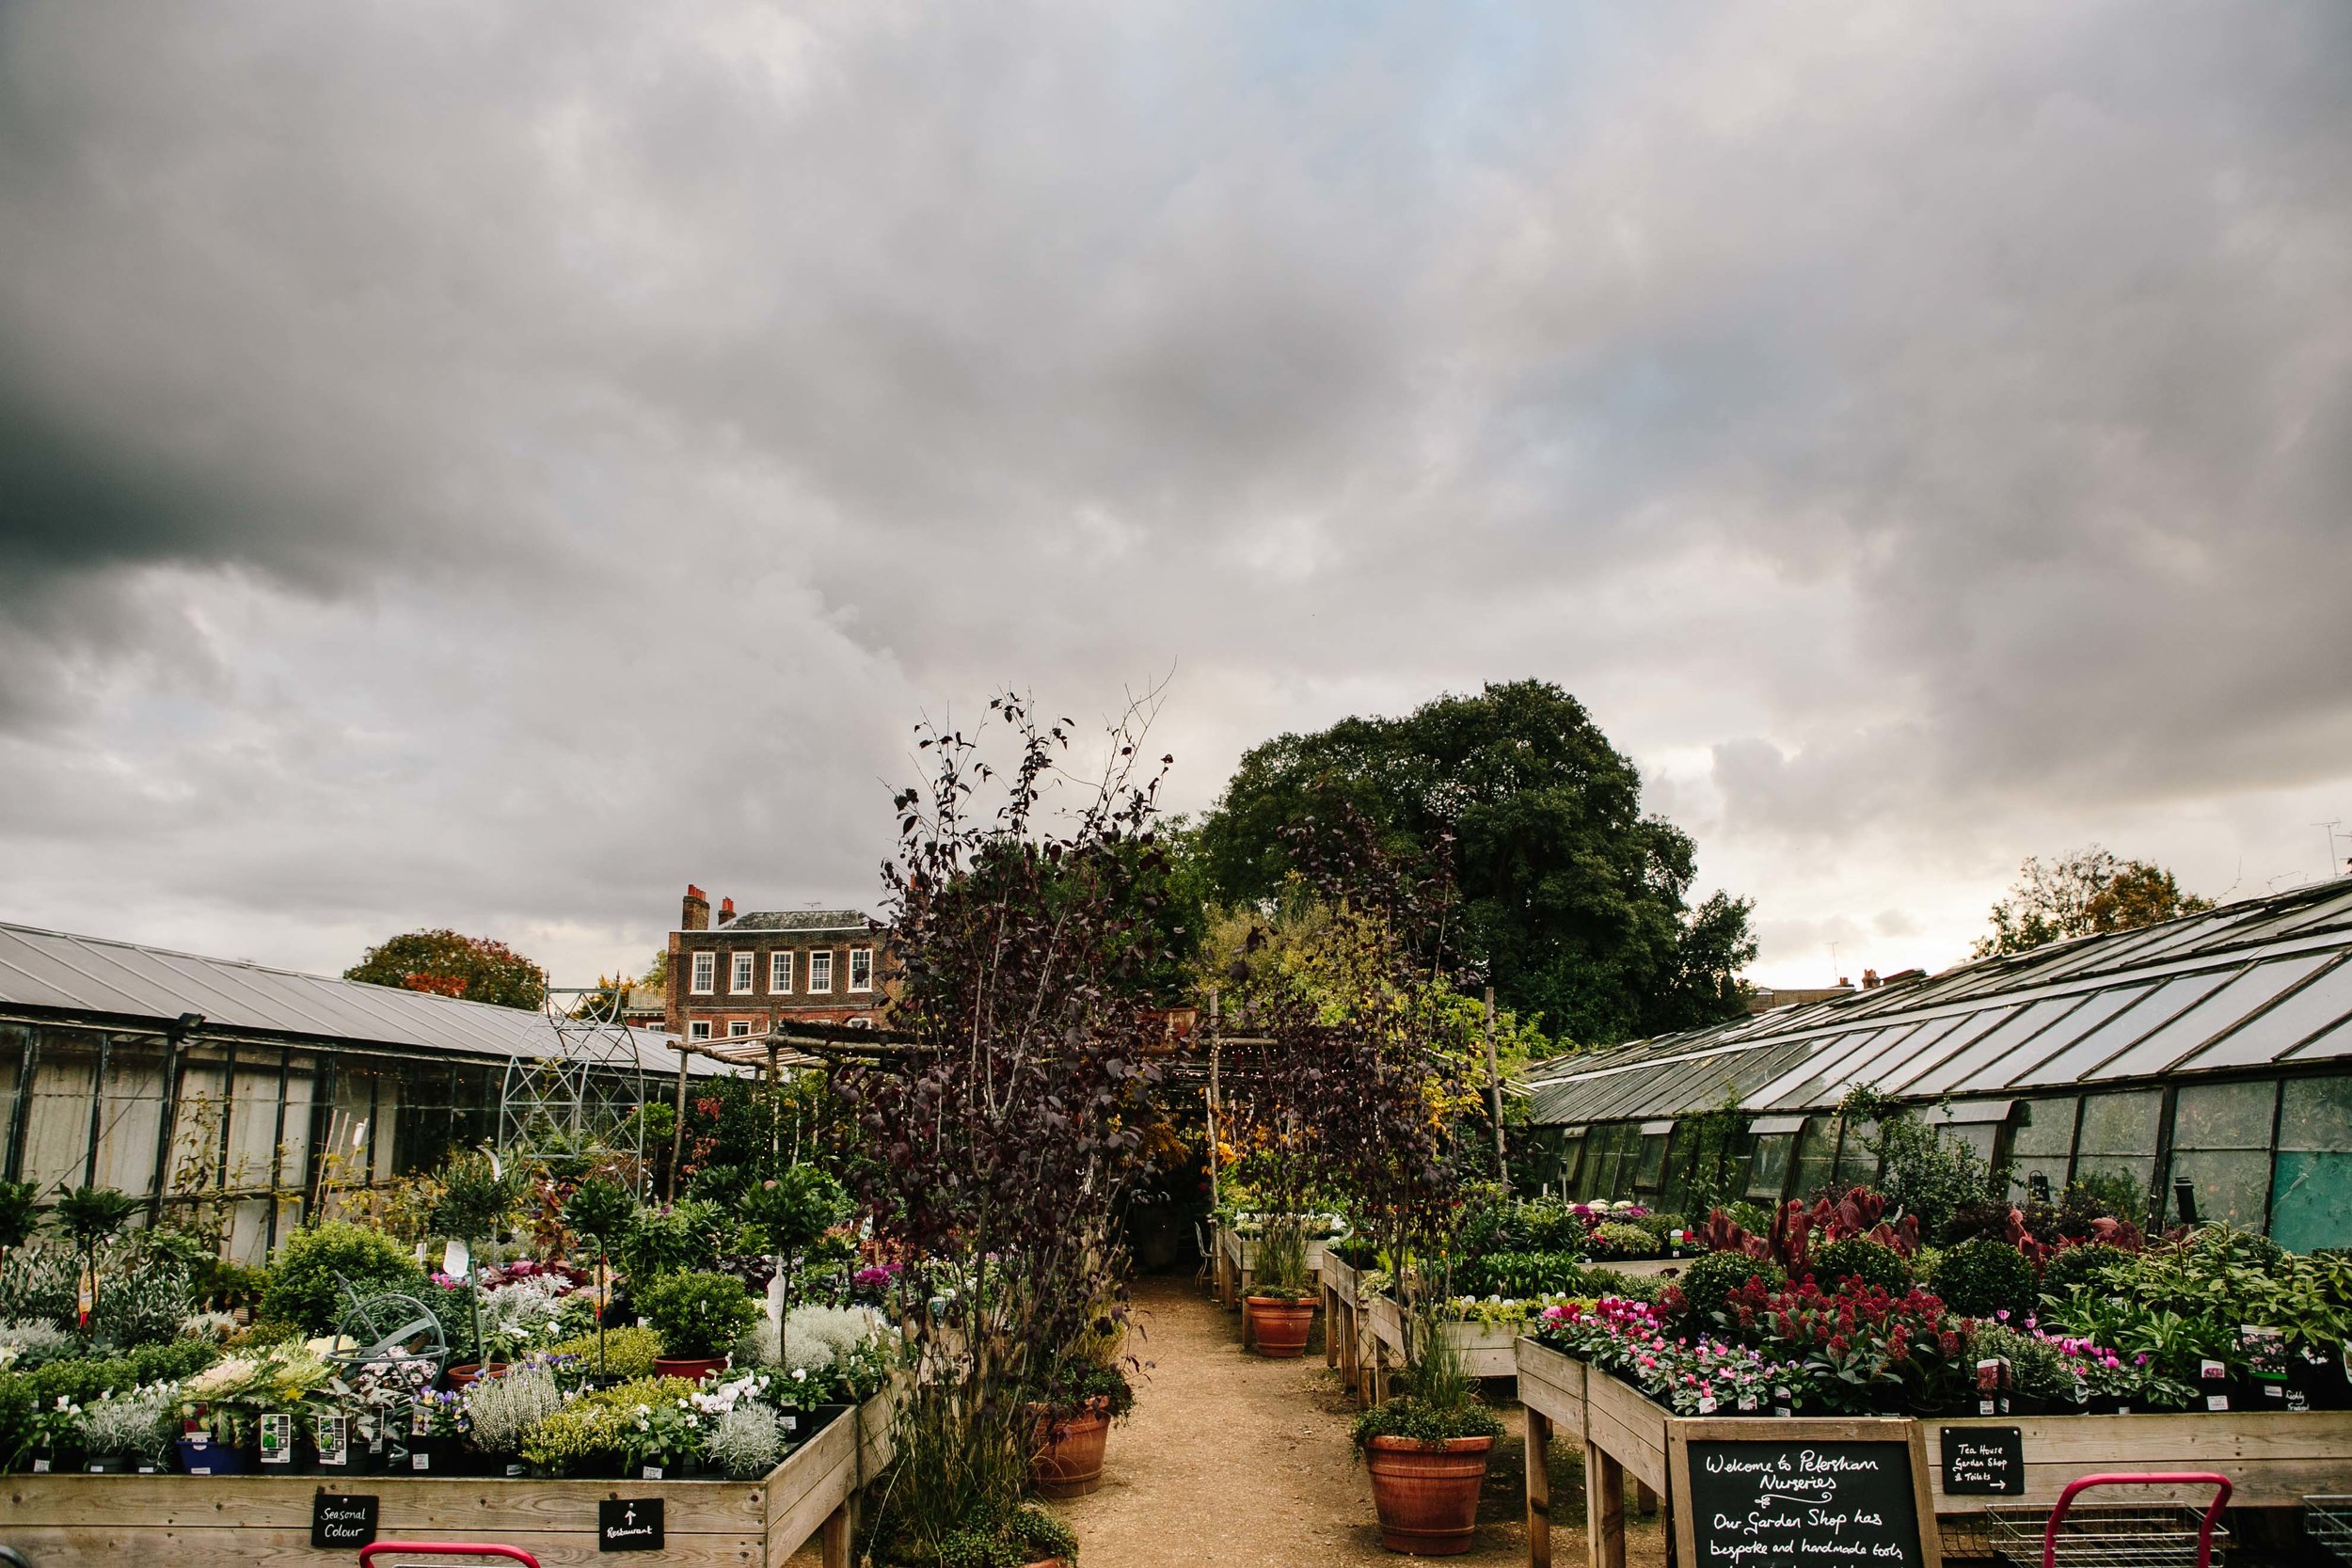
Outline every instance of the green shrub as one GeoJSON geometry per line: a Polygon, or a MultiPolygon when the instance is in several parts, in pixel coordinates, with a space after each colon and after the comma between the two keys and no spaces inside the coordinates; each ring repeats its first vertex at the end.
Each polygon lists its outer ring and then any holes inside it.
{"type": "Polygon", "coordinates": [[[1661,1250],[1658,1240],[1644,1224],[1629,1221],[1605,1221],[1593,1228],[1590,1239],[1590,1254],[1595,1258],[1635,1258],[1645,1257],[1661,1250]]]}
{"type": "Polygon", "coordinates": [[[1442,1406],[1432,1404],[1409,1393],[1361,1412],[1354,1423],[1354,1437],[1359,1448],[1368,1447],[1373,1438],[1381,1436],[1406,1438],[1433,1447],[1454,1438],[1502,1435],[1502,1423],[1492,1411],[1476,1402],[1442,1406]]]}
{"type": "Polygon", "coordinates": [[[426,1275],[396,1241],[377,1230],[342,1221],[328,1220],[295,1229],[281,1245],[262,1296],[262,1317],[295,1324],[313,1336],[335,1330],[345,1307],[339,1291],[339,1277],[365,1294],[391,1291],[420,1292],[426,1275]]]}
{"type": "Polygon", "coordinates": [[[1762,1277],[1768,1288],[1777,1290],[1788,1283],[1786,1271],[1777,1263],[1735,1251],[1718,1251],[1695,1259],[1685,1268],[1676,1282],[1685,1301],[1684,1327],[1692,1333],[1717,1333],[1716,1317],[1729,1295],[1745,1286],[1751,1277],[1762,1277]]]}
{"type": "MultiPolygon", "coordinates": [[[[653,1376],[655,1360],[664,1354],[661,1335],[648,1327],[628,1327],[607,1330],[603,1337],[604,1368],[607,1377],[628,1379],[653,1376]]],[[[598,1337],[594,1330],[548,1347],[549,1354],[578,1356],[591,1369],[597,1365],[598,1337]]]]}
{"type": "Polygon", "coordinates": [[[1584,1289],[1586,1273],[1576,1254],[1564,1252],[1495,1252],[1456,1264],[1451,1286],[1455,1295],[1498,1296],[1513,1300],[1532,1299],[1542,1295],[1575,1293],[1584,1289]]]}
{"type": "Polygon", "coordinates": [[[660,1334],[668,1354],[678,1357],[723,1356],[760,1316],[760,1308],[743,1284],[729,1275],[690,1272],[659,1275],[635,1290],[633,1300],[642,1319],[660,1334]]]}
{"type": "Polygon", "coordinates": [[[1581,1271],[1576,1282],[1562,1293],[1596,1296],[1612,1296],[1656,1305],[1672,1283],[1659,1275],[1631,1275],[1597,1266],[1581,1271]]]}
{"type": "Polygon", "coordinates": [[[640,1210],[613,1249],[613,1260],[634,1287],[665,1274],[713,1269],[735,1226],[725,1208],[716,1202],[688,1198],[669,1207],[640,1210]]]}
{"type": "Polygon", "coordinates": [[[936,1568],[1017,1568],[1041,1560],[1058,1557],[1075,1562],[1078,1547],[1073,1532],[1059,1518],[1036,1504],[1024,1503],[1002,1521],[982,1521],[967,1524],[944,1535],[939,1541],[935,1560],[936,1568]]]}
{"type": "Polygon", "coordinates": [[[59,1398],[86,1405],[110,1391],[126,1394],[151,1383],[184,1379],[213,1363],[221,1352],[205,1341],[183,1339],[166,1344],[144,1346],[124,1355],[57,1360],[30,1372],[0,1374],[0,1468],[17,1462],[31,1443],[34,1412],[54,1406],[59,1398]]]}
{"type": "Polygon", "coordinates": [[[1840,1280],[1857,1277],[1867,1285],[1899,1296],[1914,1283],[1911,1269],[1899,1254],[1884,1244],[1861,1237],[1852,1237],[1827,1244],[1815,1256],[1810,1269],[1822,1291],[1835,1292],[1840,1280]]]}
{"type": "Polygon", "coordinates": [[[2044,1267],[2040,1288],[2041,1295],[2054,1301],[2064,1301],[2075,1287],[2097,1287],[2101,1282],[2098,1276],[2106,1268],[2129,1261],[2131,1255],[2117,1246],[2102,1243],[2088,1243],[2064,1249],[2051,1256],[2044,1267]]]}
{"type": "Polygon", "coordinates": [[[2057,1347],[2048,1341],[1996,1323],[1979,1323],[1971,1332],[1968,1341],[1970,1359],[2006,1358],[2010,1364],[2012,1380],[2018,1392],[2042,1399],[2063,1399],[2072,1396],[2074,1381],[2057,1347]]]}
{"type": "Polygon", "coordinates": [[[1973,1318],[1989,1318],[2005,1311],[2021,1320],[2032,1308],[2036,1295],[2032,1268],[2020,1252],[2005,1242],[1980,1237],[1947,1249],[1938,1265],[1931,1286],[1951,1313],[1973,1318]]]}

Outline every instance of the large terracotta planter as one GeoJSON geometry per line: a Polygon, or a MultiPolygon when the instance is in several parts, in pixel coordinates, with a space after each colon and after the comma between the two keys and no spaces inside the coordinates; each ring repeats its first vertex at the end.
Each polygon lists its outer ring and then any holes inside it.
{"type": "Polygon", "coordinates": [[[1031,1459],[1029,1471],[1032,1486],[1044,1497],[1063,1501],[1089,1494],[1100,1487],[1110,1417],[1101,1408],[1091,1408],[1084,1414],[1057,1421],[1041,1414],[1033,1439],[1037,1450],[1031,1459]]]}
{"type": "Polygon", "coordinates": [[[461,1390],[485,1378],[498,1378],[507,1370],[504,1362],[490,1362],[485,1364],[462,1364],[450,1367],[447,1371],[447,1382],[452,1390],[461,1390]]]}
{"type": "Polygon", "coordinates": [[[713,1357],[657,1357],[654,1363],[655,1374],[661,1377],[677,1377],[696,1381],[728,1369],[728,1356],[721,1355],[713,1357]]]}
{"type": "Polygon", "coordinates": [[[1295,1301],[1250,1295],[1246,1300],[1250,1343],[1263,1355],[1278,1358],[1295,1358],[1303,1354],[1318,1307],[1312,1296],[1295,1301]]]}
{"type": "Polygon", "coordinates": [[[1392,1551],[1428,1556],[1455,1555],[1467,1552],[1472,1544],[1477,1505],[1494,1439],[1486,1436],[1454,1438],[1434,1449],[1410,1438],[1381,1436],[1371,1438],[1366,1454],[1384,1545],[1392,1551]]]}

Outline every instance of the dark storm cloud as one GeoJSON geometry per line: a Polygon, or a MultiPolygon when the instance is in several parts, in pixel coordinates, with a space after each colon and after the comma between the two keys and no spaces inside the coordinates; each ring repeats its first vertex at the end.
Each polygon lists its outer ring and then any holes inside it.
{"type": "Polygon", "coordinates": [[[192,925],[227,904],[342,924],[433,917],[537,922],[568,953],[637,942],[688,875],[853,898],[870,888],[880,780],[902,774],[905,721],[1007,677],[1079,706],[1176,666],[1168,725],[1203,800],[1236,749],[1272,731],[1530,672],[1583,692],[1743,887],[1790,905],[1788,931],[1943,929],[1891,889],[1975,887],[2095,801],[2157,815],[2344,781],[2352,751],[2352,17],[2329,0],[2230,13],[2185,6],[1394,8],[261,5],[226,12],[56,1],[0,11],[0,739],[40,785],[0,809],[27,902],[68,911],[110,843],[167,847],[137,872],[192,925]],[[1821,882],[1825,847],[1875,833],[1871,887],[1821,882]]]}

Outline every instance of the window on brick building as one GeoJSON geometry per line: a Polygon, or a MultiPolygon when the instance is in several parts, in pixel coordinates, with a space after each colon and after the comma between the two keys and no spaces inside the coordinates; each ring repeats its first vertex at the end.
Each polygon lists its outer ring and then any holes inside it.
{"type": "Polygon", "coordinates": [[[815,950],[808,954],[807,990],[812,993],[828,993],[832,991],[833,953],[826,950],[815,950]]]}
{"type": "Polygon", "coordinates": [[[730,993],[747,994],[753,991],[755,983],[755,953],[738,952],[732,955],[730,993]]]}
{"type": "Polygon", "coordinates": [[[866,992],[872,990],[872,972],[873,953],[871,948],[852,948],[849,955],[849,975],[848,990],[852,992],[866,992]]]}
{"type": "Polygon", "coordinates": [[[728,1037],[732,1038],[749,1037],[752,1033],[752,1024],[749,1020],[729,1020],[727,1029],[728,1037]]]}
{"type": "Polygon", "coordinates": [[[769,990],[775,994],[787,994],[792,990],[793,972],[793,954],[789,949],[771,953],[769,990]]]}
{"type": "Polygon", "coordinates": [[[708,952],[698,952],[692,955],[691,991],[695,994],[709,994],[715,990],[715,954],[708,952]]]}
{"type": "Polygon", "coordinates": [[[707,1020],[695,1020],[689,1022],[689,1039],[695,1041],[707,1041],[711,1037],[711,1025],[707,1020]]]}

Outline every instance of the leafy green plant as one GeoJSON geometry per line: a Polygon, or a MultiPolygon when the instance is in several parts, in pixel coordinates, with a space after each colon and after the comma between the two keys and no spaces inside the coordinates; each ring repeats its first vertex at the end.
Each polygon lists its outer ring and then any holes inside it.
{"type": "Polygon", "coordinates": [[[2040,1287],[2042,1297],[2055,1301],[2064,1301],[2076,1288],[2097,1288],[2108,1269],[2130,1262],[2131,1255],[2113,1245],[2089,1243],[2063,1249],[2052,1255],[2043,1267],[2040,1287]]]}
{"type": "Polygon", "coordinates": [[[1905,1292],[1914,1282],[1911,1266],[1893,1249],[1865,1237],[1852,1237],[1829,1243],[1815,1254],[1809,1269],[1823,1289],[1834,1291],[1843,1279],[1857,1278],[1871,1286],[1896,1295],[1905,1292]]]}
{"type": "MultiPolygon", "coordinates": [[[[597,1259],[599,1288],[606,1284],[612,1251],[627,1232],[639,1208],[636,1196],[619,1182],[606,1176],[592,1176],[580,1180],[562,1205],[562,1221],[597,1259]]],[[[598,1314],[596,1365],[600,1375],[608,1371],[605,1354],[605,1323],[598,1314]]]]}
{"type": "Polygon", "coordinates": [[[116,1189],[85,1186],[61,1196],[55,1207],[52,1221],[71,1238],[79,1251],[91,1282],[94,1313],[100,1297],[96,1255],[101,1244],[114,1238],[139,1210],[139,1201],[116,1189]]]}
{"type": "Polygon", "coordinates": [[[89,1327],[94,1339],[119,1352],[176,1338],[196,1303],[188,1269],[173,1252],[128,1246],[99,1274],[104,1287],[94,1297],[89,1327]]]}
{"type": "Polygon", "coordinates": [[[663,1274],[712,1269],[718,1262],[733,1228],[733,1218],[720,1203],[690,1197],[669,1206],[640,1210],[613,1252],[615,1261],[634,1287],[663,1274]]]}
{"type": "Polygon", "coordinates": [[[0,1252],[21,1246],[34,1232],[40,1221],[37,1203],[38,1188],[34,1182],[0,1180],[0,1252]]]}
{"type": "Polygon", "coordinates": [[[850,1212],[849,1196],[836,1179],[816,1166],[796,1164],[744,1192],[740,1206],[746,1218],[765,1232],[770,1251],[779,1259],[787,1306],[795,1300],[794,1276],[801,1260],[813,1250],[832,1227],[844,1222],[850,1212]]]}
{"type": "Polygon", "coordinates": [[[1866,1085],[1851,1089],[1840,1108],[1849,1127],[1875,1123],[1875,1132],[1865,1136],[1864,1143],[1881,1160],[1880,1190],[1917,1222],[1920,1241],[1940,1244],[1952,1239],[1953,1223],[1964,1209],[2001,1198],[2003,1186],[1984,1161],[1959,1139],[1944,1136],[1915,1112],[1866,1085]]]}
{"type": "Polygon", "coordinates": [[[1632,1221],[1605,1221],[1592,1228],[1589,1244],[1591,1255],[1597,1259],[1616,1258],[1629,1259],[1643,1258],[1661,1250],[1657,1237],[1643,1224],[1632,1221]]]}
{"type": "Polygon", "coordinates": [[[341,1220],[325,1220],[296,1228],[282,1242],[262,1298],[262,1316],[294,1324],[311,1336],[335,1330],[344,1307],[340,1287],[345,1281],[363,1294],[393,1291],[414,1293],[425,1285],[424,1274],[398,1243],[377,1230],[341,1220]]]}
{"type": "Polygon", "coordinates": [[[549,1356],[575,1356],[587,1365],[598,1366],[599,1375],[630,1380],[653,1375],[656,1359],[664,1354],[662,1337],[652,1328],[637,1326],[583,1334],[549,1346],[547,1353],[549,1356]]]}
{"type": "Polygon", "coordinates": [[[1043,1559],[1056,1558],[1075,1562],[1078,1549],[1074,1535],[1061,1519],[1035,1504],[1025,1502],[996,1519],[980,1518],[942,1535],[932,1558],[933,1568],[1017,1568],[1043,1559]]]}
{"type": "Polygon", "coordinates": [[[526,1462],[557,1474],[568,1474],[587,1467],[618,1462],[624,1450],[628,1418],[620,1408],[587,1396],[564,1405],[526,1428],[519,1441],[519,1453],[526,1462]]]}
{"type": "Polygon", "coordinates": [[[2032,1267],[2013,1245],[1989,1237],[1981,1237],[1949,1248],[1938,1263],[1931,1285],[1953,1314],[1975,1318],[1994,1317],[2005,1312],[2021,1321],[2031,1311],[2037,1295],[2032,1267]]]}
{"type": "Polygon", "coordinates": [[[1255,1270],[1250,1293],[1263,1298],[1296,1301],[1315,1293],[1309,1282],[1309,1250],[1304,1224],[1297,1214],[1270,1215],[1256,1244],[1255,1270]]]}
{"type": "Polygon", "coordinates": [[[1682,1321],[1688,1333],[1708,1334],[1719,1332],[1717,1321],[1728,1297],[1745,1286],[1751,1278],[1760,1279],[1768,1291],[1777,1291],[1788,1284],[1788,1272],[1775,1262],[1740,1252],[1714,1252],[1693,1260],[1683,1271],[1677,1284],[1684,1304],[1682,1321]]]}
{"type": "Polygon", "coordinates": [[[78,1338],[46,1320],[36,1319],[18,1321],[0,1321],[0,1370],[27,1371],[77,1354],[81,1347],[78,1338]]]}
{"type": "Polygon", "coordinates": [[[2014,1386],[2020,1392],[2040,1399],[2059,1400],[2071,1398],[2075,1381],[2058,1347],[2046,1339],[1994,1322],[1979,1322],[1969,1333],[1968,1353],[1972,1360],[2000,1358],[2009,1361],[2014,1386]]]}
{"type": "Polygon", "coordinates": [[[168,1389],[152,1389],[103,1397],[83,1407],[83,1440],[85,1451],[91,1458],[159,1463],[169,1450],[172,1434],[177,1431],[172,1400],[168,1389]]]}
{"type": "Polygon", "coordinates": [[[660,1334],[669,1354],[677,1357],[723,1357],[760,1315],[760,1308],[741,1282],[727,1275],[691,1272],[659,1275],[637,1290],[633,1300],[642,1318],[660,1334]]]}
{"type": "Polygon", "coordinates": [[[767,1474],[784,1456],[784,1440],[775,1410],[765,1404],[745,1399],[719,1415],[706,1439],[707,1457],[732,1481],[754,1481],[767,1474]]]}
{"type": "Polygon", "coordinates": [[[1588,1275],[1577,1254],[1566,1252],[1491,1252],[1455,1264],[1452,1288],[1460,1295],[1523,1300],[1548,1295],[1575,1293],[1585,1288],[1588,1275]]]}

